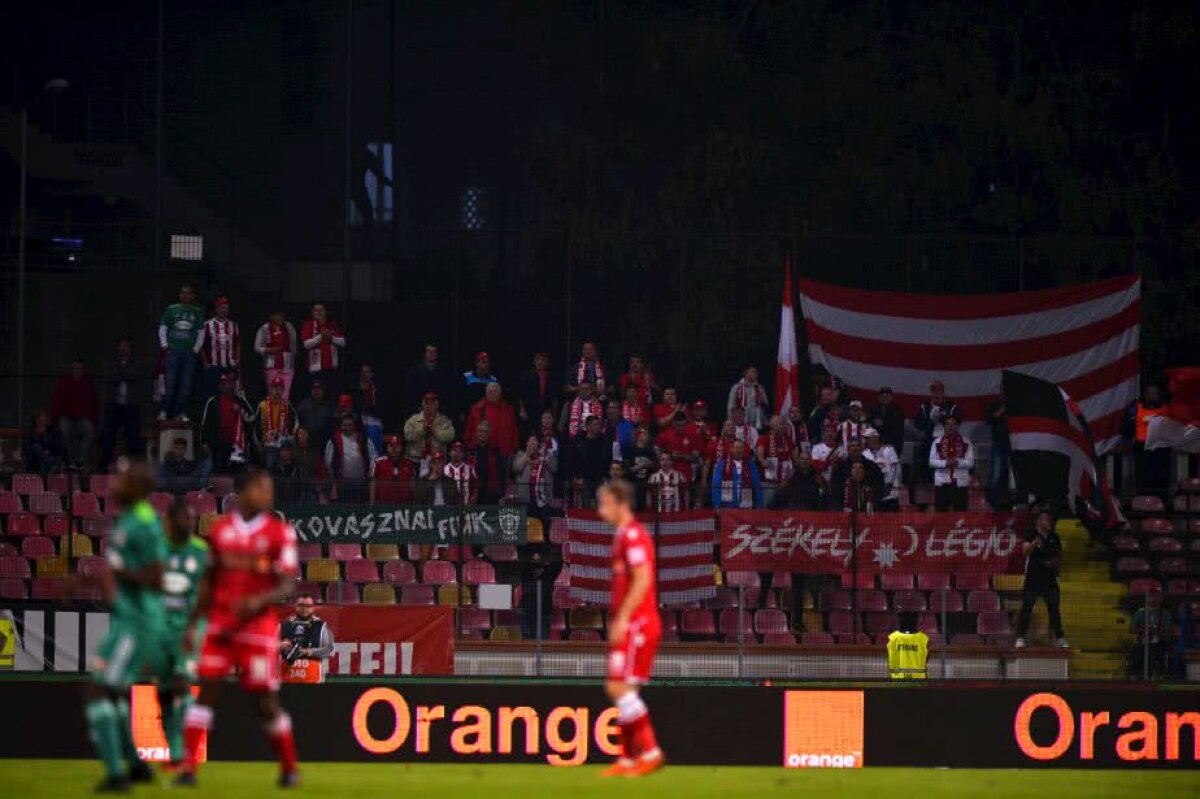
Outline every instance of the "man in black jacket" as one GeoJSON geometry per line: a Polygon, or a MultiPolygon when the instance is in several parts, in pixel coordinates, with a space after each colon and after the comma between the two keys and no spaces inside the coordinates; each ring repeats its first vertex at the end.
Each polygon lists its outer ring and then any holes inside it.
{"type": "Polygon", "coordinates": [[[423,357],[410,369],[406,378],[401,419],[406,417],[420,408],[423,399],[427,393],[435,393],[441,399],[441,411],[451,418],[455,415],[454,398],[458,392],[459,378],[440,362],[437,344],[427,343],[424,349],[423,357]]]}
{"type": "Polygon", "coordinates": [[[527,433],[536,429],[540,423],[542,412],[549,411],[557,418],[557,387],[549,369],[550,361],[548,352],[538,351],[534,356],[532,368],[521,376],[517,389],[518,413],[518,422],[522,433],[527,433]]]}
{"type": "Polygon", "coordinates": [[[1060,595],[1058,579],[1062,548],[1061,542],[1055,531],[1055,516],[1048,510],[1041,510],[1037,515],[1034,528],[1027,536],[1022,548],[1026,556],[1025,576],[1022,603],[1017,622],[1015,648],[1026,647],[1025,635],[1030,623],[1032,610],[1038,598],[1043,598],[1046,602],[1051,630],[1055,636],[1057,647],[1070,648],[1069,643],[1065,637],[1060,611],[1060,595]]]}
{"type": "Polygon", "coordinates": [[[872,427],[879,431],[881,440],[886,444],[892,447],[898,455],[903,454],[905,420],[904,413],[893,401],[893,392],[890,386],[885,386],[879,389],[877,404],[871,409],[869,416],[872,427]]]}
{"type": "Polygon", "coordinates": [[[872,496],[878,498],[885,495],[882,470],[874,463],[863,456],[863,440],[855,438],[847,442],[847,457],[836,466],[831,475],[829,492],[830,504],[833,509],[839,509],[844,500],[846,482],[850,479],[852,467],[859,462],[863,465],[865,482],[870,486],[872,496]]]}
{"type": "Polygon", "coordinates": [[[149,394],[148,376],[133,358],[131,341],[123,337],[117,344],[116,356],[104,375],[105,404],[103,420],[99,438],[101,451],[100,469],[105,472],[112,461],[114,446],[118,436],[123,434],[126,444],[126,454],[131,457],[139,457],[143,454],[144,446],[141,436],[141,419],[139,399],[149,394]]]}
{"type": "Polygon", "coordinates": [[[280,624],[280,653],[285,662],[290,663],[300,659],[313,659],[325,661],[333,654],[335,642],[331,631],[323,619],[315,615],[315,599],[311,593],[303,592],[296,596],[293,615],[280,624]]]}

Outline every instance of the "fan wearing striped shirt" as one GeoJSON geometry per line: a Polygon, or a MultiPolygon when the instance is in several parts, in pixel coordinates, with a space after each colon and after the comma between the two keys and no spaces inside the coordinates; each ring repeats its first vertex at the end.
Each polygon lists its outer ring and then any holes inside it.
{"type": "Polygon", "coordinates": [[[648,506],[655,508],[659,513],[676,512],[685,509],[688,480],[675,466],[670,452],[661,452],[658,457],[659,469],[651,475],[648,481],[648,506]]]}

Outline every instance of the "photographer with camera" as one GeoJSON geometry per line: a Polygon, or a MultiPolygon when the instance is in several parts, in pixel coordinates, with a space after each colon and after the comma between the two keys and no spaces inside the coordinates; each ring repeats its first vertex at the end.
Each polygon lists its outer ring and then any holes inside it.
{"type": "Polygon", "coordinates": [[[1050,626],[1059,648],[1070,648],[1069,643],[1065,637],[1059,608],[1060,596],[1058,578],[1062,547],[1061,542],[1055,531],[1055,516],[1049,509],[1038,511],[1034,528],[1028,535],[1021,548],[1026,556],[1025,576],[1022,602],[1017,623],[1015,648],[1026,647],[1025,635],[1030,623],[1033,608],[1039,597],[1046,601],[1050,626]]]}
{"type": "Polygon", "coordinates": [[[296,596],[293,615],[284,621],[280,627],[281,634],[280,653],[285,663],[290,664],[302,659],[324,661],[332,655],[334,648],[334,640],[331,630],[324,620],[315,615],[315,599],[311,593],[301,593],[296,596]]]}

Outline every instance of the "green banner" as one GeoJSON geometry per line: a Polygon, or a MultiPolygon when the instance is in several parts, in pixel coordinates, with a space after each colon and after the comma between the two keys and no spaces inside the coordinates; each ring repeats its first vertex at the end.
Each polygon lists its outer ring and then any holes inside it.
{"type": "Polygon", "coordinates": [[[296,504],[283,507],[282,512],[292,524],[300,541],[325,543],[358,542],[413,544],[522,544],[528,535],[524,506],[393,506],[296,504]]]}

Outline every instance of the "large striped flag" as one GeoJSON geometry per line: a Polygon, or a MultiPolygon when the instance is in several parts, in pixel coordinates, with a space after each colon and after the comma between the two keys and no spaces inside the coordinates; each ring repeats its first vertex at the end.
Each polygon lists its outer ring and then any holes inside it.
{"type": "Polygon", "coordinates": [[[792,294],[792,274],[789,254],[786,260],[783,296],[774,389],[775,399],[775,413],[785,416],[791,406],[799,403],[799,372],[797,339],[796,335],[792,294]]]}
{"type": "Polygon", "coordinates": [[[983,420],[987,404],[1001,392],[1001,370],[1011,369],[1052,382],[1076,399],[1091,428],[1099,454],[1116,447],[1125,410],[1137,398],[1139,381],[1140,279],[1131,276],[1057,289],[986,295],[928,295],[843,288],[801,279],[800,295],[811,359],[842,380],[859,399],[870,399],[881,385],[893,387],[896,401],[910,416],[927,394],[932,380],[940,380],[967,420],[983,420]]]}
{"type": "Polygon", "coordinates": [[[1005,370],[1003,374],[1003,395],[1008,417],[1013,463],[1018,485],[1028,489],[1037,500],[1082,516],[1088,515],[1113,525],[1122,518],[1119,507],[1112,497],[1094,447],[1088,421],[1078,406],[1063,389],[1049,382],[1018,372],[1005,370]]]}
{"type": "MultiPolygon", "coordinates": [[[[680,604],[699,601],[715,596],[714,564],[715,518],[712,510],[663,514],[656,525],[652,514],[639,514],[639,519],[656,540],[659,604],[680,604]]],[[[610,599],[613,529],[590,511],[570,511],[566,521],[568,528],[568,547],[563,559],[570,565],[570,583],[572,596],[590,604],[608,606],[610,599]]]]}

